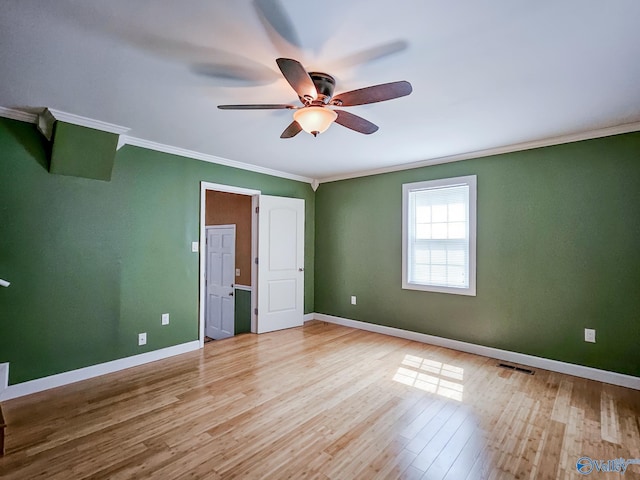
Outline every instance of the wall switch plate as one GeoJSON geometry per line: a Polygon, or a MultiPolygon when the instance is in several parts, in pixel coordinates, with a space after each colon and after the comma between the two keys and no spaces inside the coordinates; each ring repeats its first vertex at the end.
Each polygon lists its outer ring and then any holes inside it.
{"type": "Polygon", "coordinates": [[[235,270],[235,276],[237,277],[241,275],[240,270],[241,269],[237,268],[235,270]]]}
{"type": "Polygon", "coordinates": [[[357,302],[356,296],[351,296],[351,304],[356,306],[357,302]]]}
{"type": "Polygon", "coordinates": [[[596,343],[596,331],[595,329],[591,329],[585,328],[584,333],[584,340],[585,342],[596,343]]]}
{"type": "Polygon", "coordinates": [[[191,246],[191,250],[194,254],[195,253],[199,252],[199,242],[192,242],[191,246]]]}
{"type": "Polygon", "coordinates": [[[145,332],[143,333],[139,333],[138,336],[138,344],[139,346],[144,345],[147,343],[147,333],[145,332]]]}
{"type": "Polygon", "coordinates": [[[161,316],[161,324],[164,325],[168,325],[169,323],[169,317],[170,317],[169,313],[163,313],[161,316]]]}

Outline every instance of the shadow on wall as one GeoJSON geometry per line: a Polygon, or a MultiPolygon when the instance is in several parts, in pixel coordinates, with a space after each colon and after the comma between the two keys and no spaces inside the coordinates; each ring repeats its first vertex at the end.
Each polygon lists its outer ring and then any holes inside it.
{"type": "Polygon", "coordinates": [[[23,122],[15,121],[6,121],[5,126],[6,130],[12,135],[25,150],[29,155],[27,156],[37,162],[44,170],[49,171],[49,162],[51,150],[51,144],[40,134],[38,143],[33,142],[33,133],[32,126],[23,122]]]}

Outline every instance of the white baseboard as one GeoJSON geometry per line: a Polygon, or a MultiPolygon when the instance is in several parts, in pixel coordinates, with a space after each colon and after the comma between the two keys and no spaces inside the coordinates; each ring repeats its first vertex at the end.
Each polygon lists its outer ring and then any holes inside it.
{"type": "Polygon", "coordinates": [[[303,321],[306,322],[313,320],[314,320],[315,316],[314,312],[309,314],[305,314],[303,317],[303,321]]]}
{"type": "Polygon", "coordinates": [[[305,316],[305,321],[309,321],[306,317],[312,315],[313,319],[382,334],[434,345],[483,356],[566,374],[629,388],[640,390],[640,377],[632,376],[564,362],[475,344],[445,338],[411,331],[323,314],[316,313],[305,316]]]}
{"type": "MultiPolygon", "coordinates": [[[[9,386],[4,390],[0,387],[0,401],[4,401],[50,389],[126,369],[195,350],[201,348],[198,340],[177,345],[136,355],[70,371],[9,386]]],[[[8,374],[8,364],[0,364],[0,366],[7,365],[6,370],[8,374]]],[[[0,375],[0,385],[3,383],[0,375]]]]}
{"type": "Polygon", "coordinates": [[[2,393],[5,391],[8,386],[9,363],[0,363],[0,398],[2,397],[2,393]]]}

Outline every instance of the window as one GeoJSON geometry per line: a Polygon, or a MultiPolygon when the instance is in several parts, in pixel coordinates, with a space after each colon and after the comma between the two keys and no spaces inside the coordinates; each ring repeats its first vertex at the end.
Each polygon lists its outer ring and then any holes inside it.
{"type": "Polygon", "coordinates": [[[476,175],[412,183],[403,185],[403,241],[402,252],[403,288],[409,289],[476,296],[476,175]]]}

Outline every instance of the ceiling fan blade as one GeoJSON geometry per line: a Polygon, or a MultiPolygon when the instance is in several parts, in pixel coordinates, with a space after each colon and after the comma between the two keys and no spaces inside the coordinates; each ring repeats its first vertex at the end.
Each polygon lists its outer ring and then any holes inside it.
{"type": "Polygon", "coordinates": [[[349,55],[331,63],[331,69],[337,69],[350,68],[353,66],[373,62],[385,57],[395,54],[407,49],[408,43],[403,40],[398,40],[372,47],[349,55]]]}
{"type": "Polygon", "coordinates": [[[118,32],[118,36],[134,47],[153,54],[157,56],[188,65],[193,72],[201,75],[205,75],[217,80],[219,85],[231,86],[246,85],[258,85],[272,83],[279,79],[280,75],[273,69],[241,55],[210,46],[199,44],[155,34],[136,29],[129,29],[122,26],[118,32]]]}
{"type": "Polygon", "coordinates": [[[284,58],[278,58],[276,61],[284,77],[300,97],[313,100],[317,99],[317,93],[316,88],[311,78],[300,62],[292,59],[284,58]]]}
{"type": "Polygon", "coordinates": [[[339,106],[352,106],[375,103],[393,99],[408,95],[412,92],[412,87],[410,83],[406,81],[400,81],[376,85],[339,94],[332,99],[331,104],[339,106]]]}
{"type": "Polygon", "coordinates": [[[281,77],[275,71],[259,65],[254,66],[236,65],[228,63],[205,62],[191,65],[191,70],[196,74],[207,76],[219,81],[218,84],[236,86],[240,86],[244,84],[248,86],[259,85],[263,85],[274,82],[281,77]]]}
{"type": "Polygon", "coordinates": [[[218,108],[224,110],[250,110],[283,109],[295,109],[296,107],[292,105],[284,104],[242,104],[238,105],[218,105],[218,108]]]}
{"type": "Polygon", "coordinates": [[[281,138],[291,138],[295,136],[301,131],[302,131],[302,128],[298,122],[294,120],[282,133],[280,137],[281,138]]]}
{"type": "Polygon", "coordinates": [[[371,134],[377,131],[379,127],[366,119],[342,110],[334,110],[338,115],[335,122],[345,127],[364,134],[371,134]]]}
{"type": "Polygon", "coordinates": [[[287,44],[299,48],[303,47],[292,20],[279,0],[254,0],[253,5],[257,12],[259,17],[266,29],[268,35],[277,48],[281,46],[279,41],[284,40],[287,44]]]}

